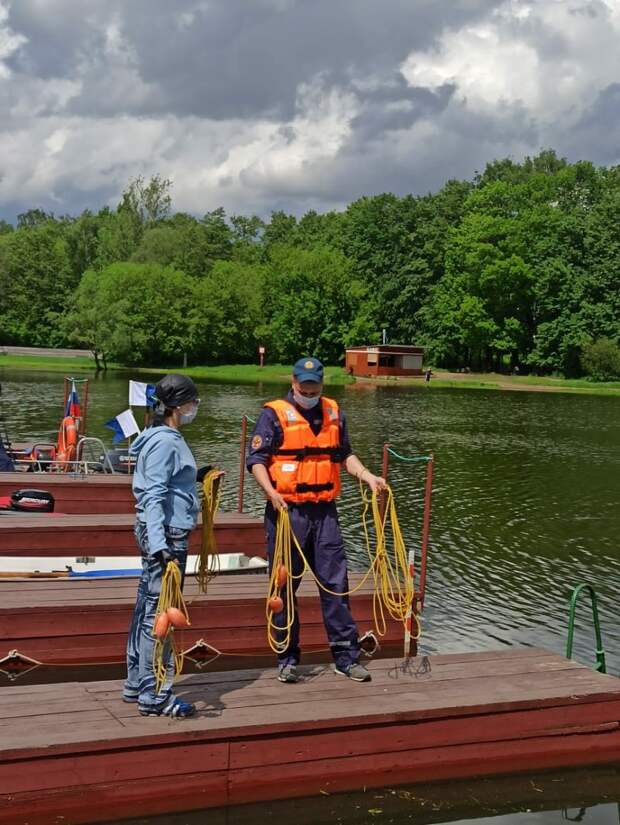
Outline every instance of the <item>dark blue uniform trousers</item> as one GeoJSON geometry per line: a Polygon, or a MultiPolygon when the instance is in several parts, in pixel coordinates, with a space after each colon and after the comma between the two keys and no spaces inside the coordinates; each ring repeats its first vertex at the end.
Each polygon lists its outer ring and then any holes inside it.
{"type": "MultiPolygon", "coordinates": [[[[335,502],[320,502],[316,503],[289,504],[290,523],[309,565],[320,582],[333,591],[343,593],[349,590],[345,552],[335,502]]],[[[333,596],[319,588],[323,619],[332,654],[338,668],[345,670],[358,661],[360,653],[357,628],[351,613],[348,596],[333,596]]],[[[299,613],[295,595],[295,616],[288,647],[279,657],[279,665],[298,664],[301,652],[299,641],[300,631],[299,613]]],[[[275,543],[277,513],[269,503],[265,515],[269,559],[271,568],[275,543]]],[[[299,575],[303,569],[303,562],[293,543],[292,556],[293,575],[299,575]]],[[[281,626],[285,624],[286,610],[273,616],[274,625],[281,626]]],[[[301,579],[293,579],[293,590],[296,595],[301,579]]]]}

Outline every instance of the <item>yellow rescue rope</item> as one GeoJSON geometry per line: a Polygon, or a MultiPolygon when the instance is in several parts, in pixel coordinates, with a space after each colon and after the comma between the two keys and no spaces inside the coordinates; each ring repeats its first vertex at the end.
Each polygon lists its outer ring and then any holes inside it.
{"type": "Polygon", "coordinates": [[[372,574],[374,582],[373,615],[377,635],[384,636],[387,630],[386,611],[394,619],[403,623],[406,639],[408,634],[414,639],[419,639],[422,629],[417,614],[413,616],[416,626],[415,633],[411,635],[411,611],[415,594],[411,559],[408,557],[398,519],[391,487],[386,488],[386,501],[385,516],[381,517],[377,494],[373,492],[371,498],[360,483],[360,490],[363,504],[362,520],[369,563],[369,567],[362,579],[353,589],[340,593],[329,589],[313,572],[291,526],[288,510],[279,510],[277,520],[274,554],[266,605],[267,633],[269,645],[273,651],[279,654],[287,649],[295,616],[293,593],[293,580],[302,578],[308,570],[321,590],[335,596],[348,596],[361,589],[372,574]],[[303,563],[301,574],[293,575],[292,553],[293,544],[303,563]],[[373,550],[366,517],[370,508],[372,513],[376,542],[373,550]],[[285,613],[280,625],[274,622],[274,616],[285,613]],[[387,543],[388,524],[391,531],[391,549],[387,543]]]}
{"type": "Polygon", "coordinates": [[[156,682],[156,692],[157,694],[168,677],[167,668],[165,662],[169,650],[173,661],[173,680],[181,673],[183,666],[183,653],[176,650],[173,631],[175,627],[184,627],[190,625],[189,616],[182,592],[182,577],[180,568],[177,563],[170,561],[167,566],[164,574],[152,632],[156,639],[153,657],[153,670],[156,682]]]}
{"type": "Polygon", "coordinates": [[[200,553],[197,559],[195,574],[200,592],[206,593],[209,580],[219,572],[219,559],[216,542],[214,526],[215,517],[219,504],[221,471],[213,468],[205,477],[203,481],[202,524],[202,540],[200,553]]]}

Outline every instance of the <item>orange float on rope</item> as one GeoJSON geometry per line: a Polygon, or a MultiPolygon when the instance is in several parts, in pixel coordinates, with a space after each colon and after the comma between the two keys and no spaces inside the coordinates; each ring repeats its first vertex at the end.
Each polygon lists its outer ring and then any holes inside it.
{"type": "Polygon", "coordinates": [[[286,585],[288,577],[288,573],[287,569],[285,565],[282,564],[278,566],[277,577],[278,587],[282,588],[286,585]]]}
{"type": "Polygon", "coordinates": [[[274,596],[268,600],[268,606],[269,610],[273,613],[279,613],[283,611],[284,605],[282,598],[278,596],[274,596]]]}
{"type": "Polygon", "coordinates": [[[165,616],[166,614],[171,625],[176,629],[188,627],[190,624],[187,617],[183,611],[176,607],[168,607],[165,616]]]}
{"type": "Polygon", "coordinates": [[[157,639],[162,640],[166,637],[171,623],[170,619],[167,614],[167,612],[162,612],[156,619],[154,626],[154,633],[157,639]]]}

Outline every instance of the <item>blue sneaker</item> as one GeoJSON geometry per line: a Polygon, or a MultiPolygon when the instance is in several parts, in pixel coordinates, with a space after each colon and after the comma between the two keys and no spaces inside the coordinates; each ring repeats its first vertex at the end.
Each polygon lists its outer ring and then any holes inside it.
{"type": "Polygon", "coordinates": [[[167,716],[173,718],[185,718],[193,716],[196,711],[195,705],[183,701],[175,697],[165,705],[157,707],[158,706],[151,707],[139,706],[139,711],[142,716],[167,716]]]}

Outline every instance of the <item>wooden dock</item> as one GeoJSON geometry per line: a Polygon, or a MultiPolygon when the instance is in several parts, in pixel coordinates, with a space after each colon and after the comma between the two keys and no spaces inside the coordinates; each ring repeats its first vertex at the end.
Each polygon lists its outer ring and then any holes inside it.
{"type": "MultiPolygon", "coordinates": [[[[138,555],[134,533],[135,516],[128,514],[98,514],[70,515],[50,514],[28,515],[2,514],[0,518],[0,571],[2,567],[2,557],[31,557],[96,556],[109,557],[138,555]]],[[[266,542],[263,521],[246,513],[217,513],[215,524],[216,540],[219,552],[242,552],[249,556],[266,557],[266,542]]],[[[190,553],[199,553],[201,543],[201,531],[199,526],[190,536],[190,553]]]]}
{"type": "Polygon", "coordinates": [[[303,683],[282,686],[272,669],[184,676],[177,693],[199,705],[199,716],[188,721],[139,717],[135,706],[121,703],[119,682],[4,687],[0,692],[0,820],[3,825],[40,825],[55,821],[84,823],[389,785],[608,763],[620,759],[620,681],[540,649],[512,648],[498,651],[412,659],[406,667],[397,659],[371,662],[372,683],[353,683],[322,665],[305,669],[303,683]]]}
{"type": "MultiPolygon", "coordinates": [[[[36,579],[0,581],[0,660],[13,649],[39,661],[54,664],[120,662],[124,660],[127,635],[136,594],[137,579],[36,579]]],[[[252,653],[258,656],[269,653],[265,628],[265,603],[268,579],[264,573],[217,576],[210,582],[207,595],[199,594],[194,577],[188,577],[185,588],[192,624],[191,628],[175,632],[182,650],[186,650],[202,639],[220,651],[235,655],[252,653]]],[[[302,629],[303,650],[310,651],[327,648],[316,584],[307,576],[298,592],[302,629]]],[[[351,597],[351,606],[361,634],[373,627],[373,584],[369,582],[351,597]]],[[[392,620],[383,641],[386,645],[402,643],[403,625],[392,620]]],[[[351,574],[350,585],[355,586],[360,580],[360,574],[351,574]]]]}
{"type": "Polygon", "coordinates": [[[52,473],[44,472],[32,473],[14,472],[12,473],[0,473],[0,497],[9,496],[17,489],[42,489],[51,493],[55,500],[55,508],[58,513],[73,514],[102,514],[119,513],[132,514],[135,510],[135,500],[131,490],[132,476],[119,474],[94,474],[81,476],[64,473],[52,473]]]}

